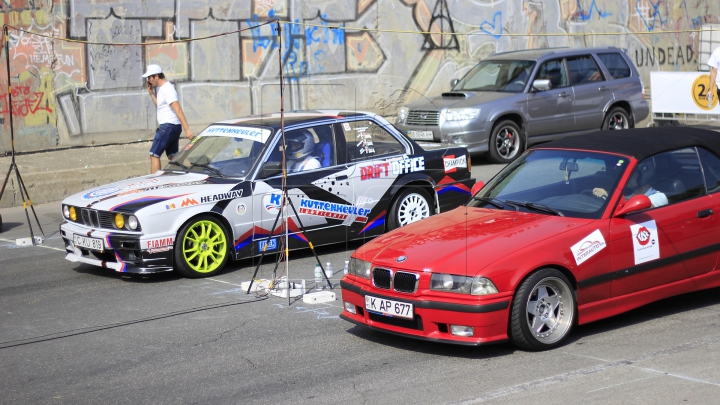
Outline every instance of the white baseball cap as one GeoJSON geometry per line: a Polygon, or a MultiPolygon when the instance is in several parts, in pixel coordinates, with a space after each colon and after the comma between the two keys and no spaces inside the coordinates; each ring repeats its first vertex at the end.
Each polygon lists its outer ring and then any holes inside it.
{"type": "Polygon", "coordinates": [[[157,74],[162,73],[162,69],[159,65],[155,64],[151,64],[147,66],[147,70],[145,74],[141,77],[145,78],[149,76],[157,74]]]}

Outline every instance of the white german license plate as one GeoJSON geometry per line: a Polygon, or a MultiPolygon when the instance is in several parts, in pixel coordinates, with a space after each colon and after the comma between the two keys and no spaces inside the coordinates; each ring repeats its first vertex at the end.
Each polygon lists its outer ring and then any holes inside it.
{"type": "Polygon", "coordinates": [[[431,131],[421,131],[409,130],[408,133],[409,137],[416,140],[433,140],[433,132],[431,131]]]}
{"type": "Polygon", "coordinates": [[[385,299],[366,295],[365,298],[365,303],[367,311],[377,312],[387,316],[398,317],[412,319],[414,319],[413,304],[385,299]]]}
{"type": "Polygon", "coordinates": [[[73,239],[75,246],[102,252],[104,249],[103,240],[99,238],[84,237],[80,235],[74,234],[73,239]]]}

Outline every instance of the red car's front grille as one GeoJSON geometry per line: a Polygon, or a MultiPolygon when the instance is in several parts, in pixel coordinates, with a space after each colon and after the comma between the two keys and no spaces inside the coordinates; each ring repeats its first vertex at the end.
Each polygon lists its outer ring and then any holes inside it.
{"type": "Polygon", "coordinates": [[[417,285],[419,278],[417,274],[399,271],[394,274],[391,270],[383,268],[374,268],[372,274],[374,287],[385,289],[394,289],[395,291],[407,293],[412,293],[416,291],[417,285]]]}

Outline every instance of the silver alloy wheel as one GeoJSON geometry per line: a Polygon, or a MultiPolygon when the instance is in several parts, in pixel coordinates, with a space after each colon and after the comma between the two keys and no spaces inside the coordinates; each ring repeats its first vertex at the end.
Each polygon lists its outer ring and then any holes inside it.
{"type": "Polygon", "coordinates": [[[609,117],[608,128],[610,130],[623,130],[629,128],[629,124],[627,119],[625,115],[620,112],[615,112],[609,117]]]}
{"type": "Polygon", "coordinates": [[[503,127],[497,134],[495,141],[495,147],[498,155],[504,159],[512,159],[518,154],[520,145],[520,138],[518,132],[514,128],[508,127],[503,127]]]}
{"type": "Polygon", "coordinates": [[[566,283],[556,277],[548,277],[539,281],[534,287],[528,298],[526,306],[526,319],[530,331],[538,342],[545,344],[552,344],[563,338],[570,329],[574,313],[573,297],[572,292],[566,283]]]}
{"type": "Polygon", "coordinates": [[[404,226],[411,223],[430,216],[430,207],[428,201],[421,195],[417,193],[410,193],[401,200],[397,207],[397,220],[400,227],[404,226]]]}

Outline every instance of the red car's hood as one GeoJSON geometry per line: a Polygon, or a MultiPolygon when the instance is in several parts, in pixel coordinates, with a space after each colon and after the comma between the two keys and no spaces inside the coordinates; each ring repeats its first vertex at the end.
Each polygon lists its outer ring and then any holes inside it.
{"type": "Polygon", "coordinates": [[[359,248],[353,256],[379,265],[418,271],[426,270],[438,273],[464,274],[471,268],[473,274],[499,259],[516,253],[521,249],[584,224],[589,220],[520,212],[464,207],[460,207],[449,212],[431,217],[404,227],[379,237],[359,248]],[[397,261],[402,256],[406,256],[405,260],[397,261]]]}

